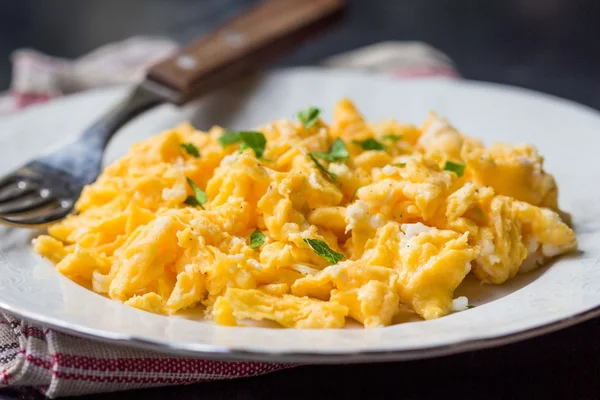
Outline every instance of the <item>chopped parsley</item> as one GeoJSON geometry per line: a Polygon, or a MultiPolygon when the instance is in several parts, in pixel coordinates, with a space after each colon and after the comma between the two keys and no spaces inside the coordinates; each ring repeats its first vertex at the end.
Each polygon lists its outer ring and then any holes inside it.
{"type": "Polygon", "coordinates": [[[254,249],[258,248],[263,245],[266,240],[265,236],[261,231],[257,229],[251,234],[250,239],[250,246],[253,250],[254,249]]]}
{"type": "Polygon", "coordinates": [[[387,146],[383,144],[372,138],[368,138],[368,139],[361,141],[356,140],[352,142],[360,146],[364,150],[376,150],[383,151],[387,149],[387,146]]]}
{"type": "Polygon", "coordinates": [[[198,148],[197,150],[196,146],[191,143],[183,143],[179,145],[190,155],[195,157],[196,158],[200,158],[200,154],[198,148]]]}
{"type": "Polygon", "coordinates": [[[332,157],[336,160],[346,160],[349,156],[349,154],[345,145],[345,144],[342,139],[338,138],[337,137],[332,146],[329,154],[332,157]]]}
{"type": "Polygon", "coordinates": [[[312,152],[313,155],[319,158],[332,162],[341,161],[345,161],[349,156],[346,146],[342,139],[336,138],[329,152],[330,153],[316,152],[312,152]]]}
{"type": "Polygon", "coordinates": [[[223,135],[218,139],[222,147],[226,147],[233,144],[239,143],[241,140],[241,138],[238,131],[234,131],[226,130],[223,135]]]}
{"type": "Polygon", "coordinates": [[[402,135],[388,134],[382,136],[382,139],[388,140],[392,142],[395,142],[402,139],[403,137],[402,135]]]}
{"type": "Polygon", "coordinates": [[[261,132],[253,131],[226,131],[219,139],[220,144],[224,147],[241,142],[240,149],[242,151],[247,148],[251,148],[254,152],[257,158],[262,158],[267,142],[265,136],[261,132]]]}
{"type": "Polygon", "coordinates": [[[298,119],[303,125],[306,129],[310,129],[319,119],[320,113],[321,113],[320,109],[314,107],[310,107],[297,113],[296,115],[298,119]]]}
{"type": "Polygon", "coordinates": [[[394,164],[390,164],[393,166],[402,168],[406,166],[406,163],[392,163],[394,164]]]}
{"type": "Polygon", "coordinates": [[[446,162],[443,169],[447,171],[451,171],[453,172],[459,177],[463,176],[466,165],[465,164],[450,162],[452,161],[446,161],[446,162]]]}
{"type": "Polygon", "coordinates": [[[314,151],[316,152],[311,152],[312,155],[321,159],[326,160],[331,162],[334,161],[333,157],[330,156],[330,153],[326,153],[318,151],[314,151]]]}
{"type": "Polygon", "coordinates": [[[329,177],[335,181],[337,181],[338,177],[335,173],[331,172],[324,167],[317,159],[313,153],[309,153],[308,155],[311,159],[317,166],[320,170],[327,174],[329,177]]]}
{"type": "Polygon", "coordinates": [[[303,239],[314,252],[322,258],[329,262],[331,264],[336,264],[343,259],[343,254],[338,253],[332,250],[327,244],[327,243],[321,240],[304,238],[303,239]]]}
{"type": "Polygon", "coordinates": [[[204,209],[203,205],[208,201],[208,197],[206,193],[201,189],[188,177],[186,177],[187,182],[194,192],[194,196],[188,196],[184,203],[190,206],[198,206],[204,209]]]}
{"type": "Polygon", "coordinates": [[[466,308],[469,309],[475,308],[475,306],[473,305],[467,305],[466,308]]]}

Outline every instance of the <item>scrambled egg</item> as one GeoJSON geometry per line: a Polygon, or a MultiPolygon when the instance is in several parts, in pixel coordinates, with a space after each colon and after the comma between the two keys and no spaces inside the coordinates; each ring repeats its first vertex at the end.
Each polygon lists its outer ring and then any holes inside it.
{"type": "Polygon", "coordinates": [[[464,298],[454,299],[454,290],[470,272],[485,283],[499,284],[556,256],[576,249],[575,234],[560,218],[555,180],[542,169],[543,159],[533,147],[497,144],[487,148],[480,142],[462,135],[443,118],[432,113],[420,128],[391,120],[369,125],[348,99],[337,104],[331,126],[319,119],[317,108],[299,114],[300,121],[279,120],[251,132],[229,132],[217,126],[203,133],[186,124],[134,145],[126,156],[107,168],[97,181],[85,188],[73,214],[49,228],[49,234],[35,239],[35,251],[56,263],[58,271],[76,282],[110,298],[150,312],[169,315],[191,307],[205,307],[207,316],[220,324],[235,326],[246,320],[268,320],[290,328],[342,328],[349,317],[369,328],[390,325],[402,306],[408,306],[424,319],[440,318],[453,310],[464,298]]]}

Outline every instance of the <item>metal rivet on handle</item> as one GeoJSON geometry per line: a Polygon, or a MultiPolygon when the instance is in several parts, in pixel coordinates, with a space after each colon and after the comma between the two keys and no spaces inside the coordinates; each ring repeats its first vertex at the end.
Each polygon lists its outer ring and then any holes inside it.
{"type": "Polygon", "coordinates": [[[185,70],[191,70],[196,68],[197,64],[196,60],[193,57],[185,55],[184,55],[177,57],[176,62],[177,66],[185,70]]]}
{"type": "Polygon", "coordinates": [[[234,47],[238,47],[242,46],[245,42],[245,39],[243,35],[235,31],[225,32],[224,37],[225,41],[230,45],[234,47]]]}

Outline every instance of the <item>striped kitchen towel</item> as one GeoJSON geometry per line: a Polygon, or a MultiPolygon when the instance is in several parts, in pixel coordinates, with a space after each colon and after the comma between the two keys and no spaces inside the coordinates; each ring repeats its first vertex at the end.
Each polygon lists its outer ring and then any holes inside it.
{"type": "Polygon", "coordinates": [[[294,366],[293,364],[237,361],[218,361],[184,357],[175,357],[160,353],[96,342],[36,326],[5,314],[0,314],[0,386],[34,386],[50,397],[117,391],[147,387],[185,384],[216,380],[255,376],[294,366]]]}

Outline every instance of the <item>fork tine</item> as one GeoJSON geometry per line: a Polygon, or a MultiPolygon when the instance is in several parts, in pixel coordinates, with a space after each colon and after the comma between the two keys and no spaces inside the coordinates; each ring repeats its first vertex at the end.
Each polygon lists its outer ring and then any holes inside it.
{"type": "Polygon", "coordinates": [[[0,214],[0,217],[9,217],[16,220],[18,219],[21,220],[39,216],[44,215],[52,211],[58,207],[60,207],[60,202],[54,200],[46,204],[33,208],[24,211],[12,213],[0,214]]]}
{"type": "Polygon", "coordinates": [[[44,196],[36,193],[32,195],[21,198],[10,202],[0,203],[0,216],[12,215],[31,211],[46,205],[54,201],[54,198],[51,196],[44,196]]]}
{"type": "Polygon", "coordinates": [[[30,182],[20,180],[22,181],[16,181],[1,190],[0,191],[0,204],[18,199],[27,194],[31,193],[36,189],[36,185],[35,185],[30,182]]]}
{"type": "Polygon", "coordinates": [[[14,175],[9,175],[0,178],[0,189],[1,191],[3,187],[11,183],[15,182],[16,179],[15,179],[14,175]]]}
{"type": "Polygon", "coordinates": [[[64,207],[59,203],[55,202],[53,208],[49,208],[42,213],[35,213],[35,215],[28,214],[24,216],[0,216],[0,220],[10,225],[17,226],[26,226],[30,227],[35,226],[43,226],[59,220],[63,218],[71,212],[72,208],[68,207],[64,207]]]}

